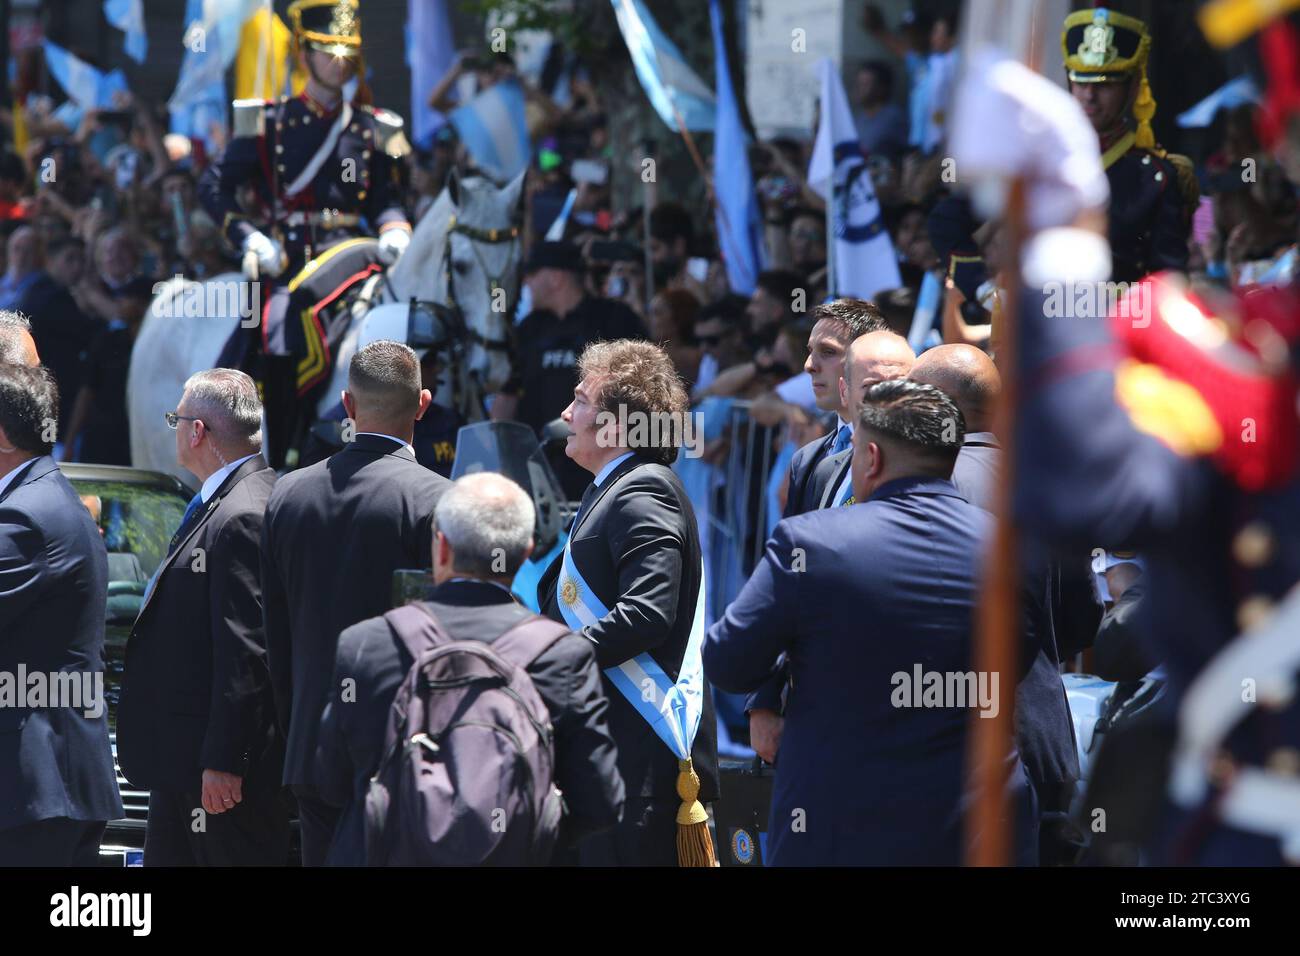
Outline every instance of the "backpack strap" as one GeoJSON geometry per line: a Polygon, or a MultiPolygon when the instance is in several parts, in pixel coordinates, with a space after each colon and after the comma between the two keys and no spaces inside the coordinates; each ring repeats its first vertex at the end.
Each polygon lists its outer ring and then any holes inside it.
{"type": "Polygon", "coordinates": [[[525,669],[559,640],[572,632],[567,626],[544,616],[534,614],[526,618],[506,631],[490,645],[493,652],[517,666],[525,669]]]}
{"type": "Polygon", "coordinates": [[[421,652],[432,646],[449,643],[453,640],[447,633],[440,622],[425,602],[414,602],[384,613],[384,617],[392,630],[399,638],[413,659],[418,661],[421,652]]]}

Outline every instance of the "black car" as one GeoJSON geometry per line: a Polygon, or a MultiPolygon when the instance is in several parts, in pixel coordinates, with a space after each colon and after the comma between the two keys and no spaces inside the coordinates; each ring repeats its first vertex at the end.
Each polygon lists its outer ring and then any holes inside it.
{"type": "Polygon", "coordinates": [[[126,467],[86,464],[62,464],[61,469],[97,522],[108,552],[108,589],[105,649],[106,665],[105,692],[115,769],[126,816],[108,823],[100,850],[102,864],[112,866],[137,862],[144,845],[149,793],[131,787],[116,764],[116,712],[120,696],[127,638],[144,599],[148,582],[166,556],[172,534],[179,525],[193,490],[172,475],[126,467]]]}

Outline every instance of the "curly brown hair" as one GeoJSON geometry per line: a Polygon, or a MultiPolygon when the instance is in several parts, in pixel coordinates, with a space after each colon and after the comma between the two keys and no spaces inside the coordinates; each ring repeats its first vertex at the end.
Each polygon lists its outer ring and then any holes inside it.
{"type": "Polygon", "coordinates": [[[636,449],[667,466],[676,460],[689,408],[688,396],[683,382],[666,350],[651,342],[627,339],[591,343],[583,351],[577,364],[580,379],[603,378],[599,394],[595,399],[598,412],[606,412],[620,417],[620,407],[628,422],[637,416],[652,424],[651,435],[663,435],[665,431],[674,437],[673,441],[652,441],[649,447],[636,449]],[[676,428],[664,429],[669,422],[676,422],[676,428]]]}

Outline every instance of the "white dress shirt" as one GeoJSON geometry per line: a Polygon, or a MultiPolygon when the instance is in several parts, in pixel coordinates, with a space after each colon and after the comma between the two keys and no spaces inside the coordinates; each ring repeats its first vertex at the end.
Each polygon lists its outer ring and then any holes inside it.
{"type": "Polygon", "coordinates": [[[242,464],[260,453],[253,453],[228,464],[212,474],[203,484],[200,490],[201,501],[206,504],[226,479],[230,475],[242,464]]]}

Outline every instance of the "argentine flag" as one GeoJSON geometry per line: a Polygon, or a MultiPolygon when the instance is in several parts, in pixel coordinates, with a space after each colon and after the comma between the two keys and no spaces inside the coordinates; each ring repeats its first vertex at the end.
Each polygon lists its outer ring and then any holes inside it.
{"type": "Polygon", "coordinates": [[[753,294],[759,272],[766,266],[761,217],[748,159],[748,146],[729,72],[719,0],[709,0],[715,55],[717,96],[713,166],[713,184],[717,207],[716,228],[731,291],[747,295],[753,294]]]}
{"type": "Polygon", "coordinates": [[[117,108],[113,101],[114,92],[128,92],[128,85],[125,77],[119,69],[105,74],[49,40],[43,42],[45,60],[48,70],[72,101],[82,110],[112,110],[117,108]]]}
{"type": "Polygon", "coordinates": [[[125,52],[138,63],[143,63],[147,53],[147,37],[144,24],[143,0],[104,0],[104,16],[109,23],[126,34],[124,46],[125,52]]]}
{"type": "Polygon", "coordinates": [[[808,172],[809,186],[826,200],[831,217],[832,245],[831,256],[832,296],[851,296],[870,299],[882,291],[898,288],[902,283],[896,254],[882,218],[882,212],[858,139],[855,125],[835,64],[827,57],[817,63],[821,82],[820,121],[808,172]]]}
{"type": "Polygon", "coordinates": [[[501,81],[475,96],[469,103],[452,111],[448,118],[478,166],[491,177],[502,183],[511,180],[526,168],[530,160],[531,150],[526,121],[523,91],[516,81],[501,81]]]}
{"type": "Polygon", "coordinates": [[[713,131],[716,102],[713,93],[685,61],[680,51],[658,26],[641,0],[611,0],[619,28],[629,50],[638,79],[662,121],[673,131],[678,131],[681,124],[689,131],[713,131]]]}

